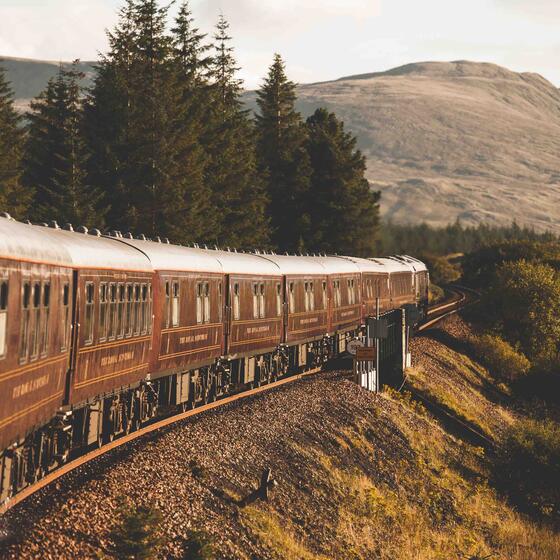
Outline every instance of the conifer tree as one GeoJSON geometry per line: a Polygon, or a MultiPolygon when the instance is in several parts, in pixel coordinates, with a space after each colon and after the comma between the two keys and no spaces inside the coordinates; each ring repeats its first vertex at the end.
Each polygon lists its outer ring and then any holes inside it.
{"type": "Polygon", "coordinates": [[[265,176],[269,198],[269,213],[272,228],[271,237],[273,244],[282,251],[296,251],[306,249],[309,232],[310,221],[305,204],[309,192],[311,170],[308,155],[305,147],[306,131],[300,115],[295,109],[295,84],[287,79],[284,62],[277,53],[262,86],[256,95],[259,112],[256,116],[257,144],[260,173],[265,176]]]}
{"type": "Polygon", "coordinates": [[[80,83],[83,75],[74,68],[67,70],[60,67],[58,74],[48,82],[46,89],[31,103],[31,111],[29,115],[28,138],[25,155],[25,168],[24,181],[26,185],[35,188],[35,197],[32,213],[34,219],[40,221],[56,220],[63,223],[83,224],[102,227],[104,210],[101,206],[102,194],[87,183],[85,173],[87,155],[82,136],[82,99],[80,83]]]}
{"type": "Polygon", "coordinates": [[[87,136],[92,153],[90,175],[97,179],[114,202],[110,220],[112,226],[122,230],[169,237],[176,242],[193,241],[210,241],[213,235],[212,214],[208,209],[210,197],[204,182],[205,161],[199,138],[202,119],[197,108],[201,98],[193,95],[198,86],[199,72],[184,69],[193,62],[191,31],[196,35],[194,42],[200,41],[200,35],[190,27],[191,21],[187,4],[182,5],[172,36],[166,32],[168,7],[159,7],[157,0],[129,0],[121,11],[119,24],[109,36],[110,48],[97,69],[97,76],[87,104],[87,136]]]}
{"type": "Polygon", "coordinates": [[[268,221],[266,215],[266,195],[264,191],[264,183],[260,177],[257,169],[256,152],[253,123],[249,120],[248,111],[244,110],[241,98],[243,82],[236,77],[238,69],[229,34],[229,25],[224,16],[220,16],[214,37],[214,54],[211,67],[211,73],[213,81],[209,105],[210,109],[209,126],[206,137],[206,147],[209,158],[206,175],[213,197],[213,204],[217,214],[217,238],[219,244],[246,249],[267,247],[269,242],[268,221]]]}
{"type": "Polygon", "coordinates": [[[20,124],[20,117],[14,108],[14,96],[5,75],[5,71],[0,66],[0,211],[9,212],[16,220],[24,217],[31,199],[31,191],[22,186],[20,180],[23,143],[23,130],[20,124]]]}
{"type": "Polygon", "coordinates": [[[311,219],[310,248],[316,251],[370,257],[375,255],[379,237],[379,193],[371,191],[369,184],[364,175],[366,168],[365,158],[360,151],[356,149],[356,138],[344,130],[344,124],[333,114],[324,109],[319,109],[307,119],[308,139],[306,143],[313,171],[307,206],[311,219]]]}

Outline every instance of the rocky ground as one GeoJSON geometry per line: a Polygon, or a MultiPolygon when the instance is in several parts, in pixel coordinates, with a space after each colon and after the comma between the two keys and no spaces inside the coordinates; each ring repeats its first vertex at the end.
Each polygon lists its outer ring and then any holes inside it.
{"type": "MultiPolygon", "coordinates": [[[[194,530],[203,532],[218,559],[366,560],[372,558],[393,559],[480,558],[488,554],[520,560],[560,557],[560,538],[550,530],[518,515],[487,485],[488,454],[457,432],[448,432],[436,414],[430,413],[408,396],[392,391],[376,396],[354,386],[345,370],[341,370],[321,374],[202,415],[124,447],[73,473],[8,513],[2,520],[5,537],[0,552],[1,559],[115,558],[111,534],[127,507],[146,505],[162,513],[161,542],[157,558],[195,558],[187,554],[194,530]],[[240,502],[251,494],[266,466],[278,483],[268,503],[258,501],[242,507],[240,502]]],[[[407,383],[481,430],[489,438],[495,438],[514,416],[507,406],[507,394],[492,385],[487,373],[468,356],[469,327],[456,317],[444,327],[412,341],[414,364],[407,383]]]]}

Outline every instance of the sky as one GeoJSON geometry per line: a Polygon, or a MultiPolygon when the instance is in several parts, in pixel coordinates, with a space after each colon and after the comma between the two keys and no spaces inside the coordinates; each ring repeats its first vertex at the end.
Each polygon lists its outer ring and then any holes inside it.
{"type": "MultiPolygon", "coordinates": [[[[258,87],[276,51],[286,60],[288,75],[292,80],[302,83],[328,80],[350,75],[386,70],[406,63],[430,60],[470,60],[496,63],[516,71],[537,72],[560,87],[560,0],[191,0],[191,6],[198,26],[210,35],[220,12],[230,21],[240,72],[247,88],[258,87]]],[[[105,29],[115,26],[121,0],[0,0],[0,55],[49,60],[92,60],[107,48],[105,29]]]]}

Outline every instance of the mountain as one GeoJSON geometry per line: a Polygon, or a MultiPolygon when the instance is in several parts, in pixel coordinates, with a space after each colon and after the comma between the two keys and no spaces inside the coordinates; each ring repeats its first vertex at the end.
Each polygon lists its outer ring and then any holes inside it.
{"type": "MultiPolygon", "coordinates": [[[[367,175],[373,187],[382,191],[382,212],[385,218],[398,222],[427,222],[433,225],[445,225],[458,219],[465,224],[510,224],[514,218],[519,224],[560,233],[560,90],[536,73],[517,73],[493,64],[464,61],[413,63],[387,71],[346,77],[332,81],[298,86],[299,109],[306,117],[321,105],[335,111],[358,138],[360,147],[368,159],[367,175]]],[[[59,63],[5,58],[1,64],[8,68],[8,77],[12,80],[19,103],[23,106],[43,88],[48,78],[56,72],[59,63]]],[[[91,80],[93,63],[82,63],[87,85],[91,80]]],[[[246,92],[247,107],[256,108],[255,92],[246,92]]]]}
{"type": "MultiPolygon", "coordinates": [[[[358,137],[360,146],[369,161],[367,175],[373,187],[382,191],[382,214],[395,222],[425,221],[433,225],[444,225],[459,219],[465,224],[510,224],[513,219],[522,224],[560,233],[560,91],[540,75],[528,73],[516,73],[493,64],[459,61],[414,63],[384,72],[345,77],[335,81],[298,86],[299,108],[306,116],[320,105],[335,111],[358,137]]],[[[248,93],[248,103],[254,108],[254,93],[248,93]]]]}

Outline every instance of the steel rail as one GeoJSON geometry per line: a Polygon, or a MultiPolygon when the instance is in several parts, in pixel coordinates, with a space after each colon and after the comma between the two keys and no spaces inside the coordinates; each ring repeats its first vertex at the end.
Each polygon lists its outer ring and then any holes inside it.
{"type": "Polygon", "coordinates": [[[54,470],[35,483],[25,488],[9,499],[0,506],[0,516],[40,490],[48,486],[65,475],[95,459],[100,457],[113,450],[163,428],[204,412],[210,411],[227,404],[259,394],[318,373],[323,368],[314,368],[314,369],[298,374],[246,391],[234,394],[230,396],[163,419],[149,424],[138,430],[118,438],[107,444],[84,454],[54,470]]]}

